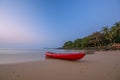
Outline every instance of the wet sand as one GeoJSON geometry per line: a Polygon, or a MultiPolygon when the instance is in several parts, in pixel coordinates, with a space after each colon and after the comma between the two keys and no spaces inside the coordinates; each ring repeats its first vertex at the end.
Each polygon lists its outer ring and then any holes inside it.
{"type": "Polygon", "coordinates": [[[95,54],[87,55],[82,59],[78,61],[71,61],[55,59],[49,59],[32,62],[21,63],[11,64],[0,64],[0,80],[120,80],[120,51],[96,51],[95,54]]]}

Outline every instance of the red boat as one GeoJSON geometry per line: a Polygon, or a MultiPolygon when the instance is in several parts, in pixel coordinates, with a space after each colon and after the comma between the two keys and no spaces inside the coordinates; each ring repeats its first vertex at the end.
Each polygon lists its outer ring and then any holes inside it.
{"type": "Polygon", "coordinates": [[[60,59],[73,60],[77,60],[83,58],[85,55],[85,53],[80,52],[82,53],[56,53],[50,52],[46,52],[46,57],[48,57],[60,59]]]}

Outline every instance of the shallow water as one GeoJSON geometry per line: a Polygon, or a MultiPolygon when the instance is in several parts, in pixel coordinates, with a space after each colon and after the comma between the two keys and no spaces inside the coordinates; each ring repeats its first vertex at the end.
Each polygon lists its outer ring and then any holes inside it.
{"type": "Polygon", "coordinates": [[[70,50],[56,49],[0,49],[0,64],[4,64],[17,63],[25,62],[34,61],[45,60],[46,59],[45,54],[45,52],[49,51],[58,53],[62,53],[77,52],[81,52],[81,50],[70,50]]]}

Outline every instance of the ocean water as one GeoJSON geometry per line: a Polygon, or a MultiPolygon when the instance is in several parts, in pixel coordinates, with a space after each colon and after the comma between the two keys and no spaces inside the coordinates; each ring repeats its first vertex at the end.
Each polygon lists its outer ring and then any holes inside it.
{"type": "Polygon", "coordinates": [[[48,50],[49,51],[58,53],[62,53],[77,52],[83,52],[80,50],[71,50],[57,49],[0,49],[0,64],[5,64],[18,63],[25,62],[36,61],[45,60],[46,59],[45,54],[48,50]]]}

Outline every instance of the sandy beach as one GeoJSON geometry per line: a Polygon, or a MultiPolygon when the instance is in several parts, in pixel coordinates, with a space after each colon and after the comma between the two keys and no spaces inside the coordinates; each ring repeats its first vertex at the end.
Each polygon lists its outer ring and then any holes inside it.
{"type": "Polygon", "coordinates": [[[120,80],[120,51],[96,51],[95,54],[87,55],[82,59],[78,61],[71,61],[55,59],[49,59],[37,61],[31,62],[20,63],[8,64],[0,64],[0,80],[120,80]]]}

